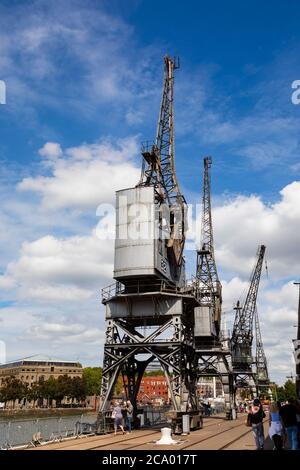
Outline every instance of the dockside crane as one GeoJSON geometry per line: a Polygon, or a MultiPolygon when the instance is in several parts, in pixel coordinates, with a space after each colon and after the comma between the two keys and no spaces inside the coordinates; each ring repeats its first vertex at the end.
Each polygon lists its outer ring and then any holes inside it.
{"type": "Polygon", "coordinates": [[[115,283],[102,290],[102,302],[105,306],[106,336],[104,351],[100,409],[98,422],[100,426],[109,410],[109,404],[117,378],[122,375],[125,395],[133,404],[135,418],[137,414],[137,397],[143,374],[154,360],[165,373],[172,405],[172,425],[176,428],[181,426],[181,415],[187,412],[193,416],[193,426],[200,427],[202,420],[196,392],[197,380],[195,361],[193,318],[194,309],[200,304],[193,291],[185,289],[185,264],[183,255],[186,227],[185,219],[187,207],[185,199],[180,190],[175,171],[174,126],[174,100],[173,96],[174,72],[179,66],[178,60],[165,56],[164,61],[163,91],[155,139],[154,143],[142,145],[142,168],[140,180],[136,186],[119,190],[116,194],[116,229],[114,267],[114,276],[115,283]],[[134,236],[130,236],[135,229],[134,236]]]}
{"type": "Polygon", "coordinates": [[[167,256],[170,262],[171,271],[175,269],[174,276],[179,275],[178,268],[181,264],[185,241],[185,222],[187,209],[185,198],[181,193],[176,175],[175,166],[174,125],[174,100],[173,93],[174,71],[179,68],[179,60],[166,56],[164,59],[164,83],[155,141],[152,145],[147,142],[142,145],[142,156],[143,156],[141,177],[137,187],[155,186],[156,202],[161,205],[160,218],[160,223],[163,234],[163,244],[162,251],[166,248],[167,256]]]}
{"type": "Polygon", "coordinates": [[[265,245],[261,245],[258,251],[257,260],[253,271],[251,277],[249,289],[243,306],[241,306],[239,300],[235,308],[236,312],[231,341],[232,355],[232,361],[234,372],[245,372],[252,373],[253,356],[252,355],[253,331],[253,324],[255,316],[257,298],[263,263],[266,248],[265,245]]]}
{"type": "Polygon", "coordinates": [[[225,405],[226,415],[228,419],[234,419],[235,415],[234,406],[234,397],[233,376],[231,366],[231,350],[225,345],[220,333],[221,322],[222,288],[221,283],[219,279],[215,257],[214,248],[213,228],[211,206],[211,183],[210,170],[212,162],[211,157],[204,157],[204,164],[203,189],[202,202],[201,239],[199,248],[197,252],[196,274],[195,277],[196,295],[200,305],[194,308],[194,336],[197,365],[197,372],[198,380],[207,377],[217,377],[222,383],[225,401],[225,405]]]}
{"type": "Polygon", "coordinates": [[[211,207],[211,185],[210,170],[212,162],[211,157],[204,157],[204,164],[203,188],[202,205],[202,215],[200,248],[197,252],[196,277],[196,281],[201,304],[203,306],[209,306],[212,318],[212,333],[217,337],[220,331],[222,296],[222,287],[218,275],[214,252],[214,244],[212,220],[211,207]]]}
{"type": "Polygon", "coordinates": [[[255,323],[256,353],[255,357],[256,367],[256,384],[258,395],[263,388],[269,387],[270,382],[269,378],[267,362],[266,356],[264,350],[262,338],[258,313],[257,309],[256,307],[255,316],[255,323]]]}

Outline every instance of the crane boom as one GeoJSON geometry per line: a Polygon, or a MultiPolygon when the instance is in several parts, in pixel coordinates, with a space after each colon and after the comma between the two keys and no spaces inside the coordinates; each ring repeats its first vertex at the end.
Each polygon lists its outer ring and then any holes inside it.
{"type": "Polygon", "coordinates": [[[174,126],[174,101],[173,94],[174,72],[179,66],[179,62],[167,56],[164,59],[164,81],[163,90],[157,126],[155,143],[150,147],[147,143],[142,146],[142,154],[144,158],[141,176],[139,186],[155,185],[161,197],[171,205],[179,201],[186,202],[180,192],[175,170],[174,126]]]}
{"type": "Polygon", "coordinates": [[[213,310],[213,319],[215,324],[217,335],[220,329],[221,314],[222,294],[221,284],[219,280],[215,259],[211,208],[211,190],[210,169],[212,162],[211,157],[204,157],[204,164],[203,190],[202,203],[202,214],[201,237],[201,241],[200,248],[197,252],[196,278],[199,288],[199,292],[202,304],[205,305],[211,306],[213,310]]]}
{"type": "Polygon", "coordinates": [[[256,308],[255,315],[255,321],[256,343],[256,370],[257,378],[256,378],[258,386],[262,384],[268,384],[269,380],[267,361],[264,350],[261,333],[259,321],[258,312],[256,308]]]}
{"type": "Polygon", "coordinates": [[[243,306],[241,307],[239,302],[237,303],[236,312],[232,336],[233,363],[243,363],[249,365],[250,361],[252,362],[251,355],[253,336],[253,323],[255,315],[257,298],[263,262],[266,247],[262,244],[259,248],[257,260],[253,271],[251,277],[249,289],[243,306]]]}
{"type": "Polygon", "coordinates": [[[154,186],[156,191],[156,198],[159,203],[166,205],[169,211],[169,236],[167,243],[169,257],[177,266],[181,263],[184,247],[186,226],[185,222],[186,216],[186,202],[184,197],[181,193],[176,175],[175,168],[174,129],[174,103],[173,94],[174,72],[179,66],[179,62],[167,56],[164,59],[164,83],[156,135],[155,143],[149,146],[148,143],[142,146],[142,153],[143,159],[141,177],[137,186],[154,186]]]}

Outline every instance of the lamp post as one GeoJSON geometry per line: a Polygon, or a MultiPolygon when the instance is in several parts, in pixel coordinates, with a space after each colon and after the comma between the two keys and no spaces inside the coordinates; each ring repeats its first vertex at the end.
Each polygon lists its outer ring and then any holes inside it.
{"type": "Polygon", "coordinates": [[[294,341],[295,354],[296,370],[296,388],[297,398],[300,399],[300,282],[294,282],[294,284],[298,286],[299,290],[298,303],[298,314],[297,335],[297,340],[294,341]]]}

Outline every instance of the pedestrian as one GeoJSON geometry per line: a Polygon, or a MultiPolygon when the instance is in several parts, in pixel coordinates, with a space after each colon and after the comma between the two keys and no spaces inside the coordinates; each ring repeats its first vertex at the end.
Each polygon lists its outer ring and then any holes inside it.
{"type": "Polygon", "coordinates": [[[126,421],[127,429],[128,433],[131,433],[132,429],[133,410],[133,405],[132,405],[130,400],[128,400],[127,403],[127,423],[126,421]]]}
{"type": "Polygon", "coordinates": [[[252,407],[249,408],[247,419],[247,425],[251,425],[253,434],[255,441],[257,451],[258,450],[264,450],[264,436],[263,419],[266,417],[259,399],[254,399],[252,407]]]}
{"type": "Polygon", "coordinates": [[[122,405],[122,413],[123,421],[123,425],[126,426],[127,420],[127,403],[125,400],[122,405]]]}
{"type": "Polygon", "coordinates": [[[297,413],[296,418],[297,422],[298,434],[298,447],[300,447],[300,400],[295,400],[294,403],[295,407],[296,405],[297,413]]]}
{"type": "Polygon", "coordinates": [[[274,448],[277,450],[282,450],[283,446],[283,426],[281,420],[277,403],[273,402],[270,404],[269,417],[269,435],[272,440],[274,444],[274,448]]]}
{"type": "Polygon", "coordinates": [[[288,437],[288,443],[291,450],[298,450],[298,438],[297,433],[298,435],[297,420],[297,409],[294,404],[294,400],[289,399],[287,404],[282,407],[280,411],[280,416],[288,437]]]}
{"type": "Polygon", "coordinates": [[[118,428],[119,426],[123,434],[125,434],[123,423],[123,419],[122,410],[118,402],[115,402],[115,404],[112,413],[112,417],[114,420],[114,433],[116,436],[118,428]]]}

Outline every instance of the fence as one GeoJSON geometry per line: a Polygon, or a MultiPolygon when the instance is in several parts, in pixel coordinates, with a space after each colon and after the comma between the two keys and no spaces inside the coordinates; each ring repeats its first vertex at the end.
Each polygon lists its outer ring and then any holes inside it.
{"type": "MultiPolygon", "coordinates": [[[[57,417],[3,421],[0,420],[0,449],[2,450],[17,447],[33,446],[37,443],[59,441],[66,438],[74,438],[98,432],[103,433],[110,432],[108,424],[105,420],[102,426],[96,428],[96,415],[91,414],[89,415],[85,414],[58,418],[57,417]]],[[[167,423],[166,412],[170,410],[169,406],[154,407],[148,406],[143,406],[143,412],[139,415],[141,427],[151,427],[167,423]]],[[[213,410],[214,414],[223,413],[224,407],[219,403],[213,410]]]]}
{"type": "Polygon", "coordinates": [[[147,406],[143,406],[143,413],[141,416],[141,426],[144,427],[153,426],[166,423],[167,419],[166,418],[166,412],[170,410],[170,406],[153,407],[147,406]]]}
{"type": "Polygon", "coordinates": [[[76,415],[67,417],[40,418],[34,420],[30,419],[6,421],[0,421],[0,449],[8,449],[14,447],[18,447],[34,445],[41,442],[50,442],[59,441],[65,438],[79,437],[80,436],[95,432],[95,415],[76,415]]]}

